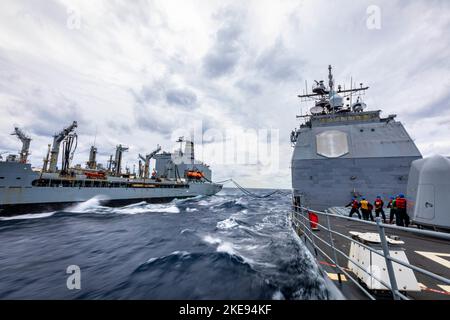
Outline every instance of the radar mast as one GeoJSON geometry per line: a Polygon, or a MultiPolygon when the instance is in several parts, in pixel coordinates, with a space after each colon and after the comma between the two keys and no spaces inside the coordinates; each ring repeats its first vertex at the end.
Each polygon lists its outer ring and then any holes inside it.
{"type": "Polygon", "coordinates": [[[334,77],[332,71],[332,66],[328,65],[328,88],[326,88],[323,80],[318,81],[314,80],[315,84],[312,88],[312,93],[308,93],[308,87],[306,87],[306,91],[302,95],[298,95],[302,102],[314,102],[314,106],[310,108],[310,115],[298,116],[302,118],[317,115],[333,114],[343,112],[361,112],[365,106],[365,105],[362,101],[358,100],[358,104],[356,107],[350,104],[351,102],[344,106],[344,99],[351,101],[352,94],[356,92],[365,92],[369,87],[365,86],[365,88],[361,82],[360,88],[353,88],[351,84],[350,89],[342,89],[341,85],[337,85],[337,92],[335,89],[334,77]]]}

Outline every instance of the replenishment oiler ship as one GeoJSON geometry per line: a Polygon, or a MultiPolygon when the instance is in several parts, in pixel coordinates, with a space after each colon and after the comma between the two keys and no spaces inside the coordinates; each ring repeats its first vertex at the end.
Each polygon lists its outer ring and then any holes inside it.
{"type": "Polygon", "coordinates": [[[97,197],[105,205],[122,205],[144,201],[151,203],[156,202],[167,202],[177,198],[185,198],[203,195],[214,195],[222,189],[222,185],[213,183],[211,169],[202,162],[195,160],[194,143],[181,137],[178,141],[181,148],[174,153],[162,152],[160,145],[152,152],[146,155],[139,155],[138,172],[130,172],[129,168],[122,169],[122,156],[129,148],[122,145],[116,146],[115,157],[111,155],[106,167],[97,162],[97,146],[91,146],[88,160],[85,166],[78,165],[70,166],[77,145],[76,120],[70,125],[54,135],[53,144],[48,146],[48,152],[44,160],[42,169],[34,170],[28,160],[31,139],[20,129],[16,127],[13,134],[17,136],[22,143],[22,149],[18,155],[12,154],[6,156],[4,161],[0,156],[0,215],[6,216],[60,209],[97,197]],[[155,158],[155,166],[150,175],[150,160],[155,158]],[[60,163],[62,167],[58,168],[58,161],[61,147],[62,149],[60,163]]]}

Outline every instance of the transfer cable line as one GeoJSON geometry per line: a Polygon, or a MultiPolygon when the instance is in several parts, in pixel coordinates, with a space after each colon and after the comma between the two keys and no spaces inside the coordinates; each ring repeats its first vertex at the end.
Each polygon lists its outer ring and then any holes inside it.
{"type": "MultiPolygon", "coordinates": [[[[276,190],[264,195],[261,195],[254,193],[243,187],[231,178],[229,179],[217,182],[214,183],[223,184],[229,182],[233,183],[238,189],[246,195],[256,198],[267,198],[275,194],[278,194],[287,195],[291,193],[280,191],[282,190],[276,190]]],[[[206,180],[212,183],[213,182],[206,178],[204,179],[206,180]]]]}

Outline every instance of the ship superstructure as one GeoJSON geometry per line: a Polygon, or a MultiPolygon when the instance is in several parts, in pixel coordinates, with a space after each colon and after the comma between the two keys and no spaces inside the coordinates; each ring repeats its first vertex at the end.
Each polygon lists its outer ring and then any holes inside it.
{"type": "Polygon", "coordinates": [[[446,199],[449,195],[450,162],[448,157],[435,155],[424,159],[401,123],[395,120],[395,115],[381,116],[381,110],[368,111],[362,97],[368,88],[360,84],[358,88],[343,89],[340,85],[335,89],[331,66],[329,66],[328,87],[321,81],[316,81],[311,93],[305,92],[299,96],[304,102],[313,102],[308,115],[299,117],[305,121],[291,133],[291,141],[294,148],[292,159],[292,175],[293,201],[290,219],[294,231],[309,249],[329,287],[338,291],[338,299],[416,299],[449,299],[450,272],[448,262],[440,257],[450,257],[450,235],[442,231],[450,231],[450,218],[446,199]],[[364,196],[370,203],[378,196],[384,199],[387,221],[376,214],[373,222],[352,216],[349,208],[344,207],[354,196],[360,201],[364,196]],[[406,199],[403,213],[394,205],[386,208],[390,195],[406,199]],[[412,223],[403,225],[402,220],[407,213],[412,223]]]}
{"type": "Polygon", "coordinates": [[[42,169],[34,170],[28,160],[31,139],[16,127],[14,133],[22,142],[23,146],[19,155],[8,155],[4,161],[0,160],[0,215],[11,215],[63,208],[71,204],[85,201],[97,196],[104,204],[124,204],[142,201],[153,202],[166,202],[176,198],[184,198],[202,195],[212,195],[222,190],[222,185],[211,182],[212,176],[209,166],[195,159],[193,142],[182,138],[178,139],[181,148],[174,153],[162,152],[160,146],[148,154],[139,156],[138,170],[131,173],[129,167],[123,171],[122,154],[130,149],[122,144],[116,146],[115,155],[111,156],[106,167],[97,162],[97,146],[91,146],[88,160],[85,167],[80,165],[70,166],[77,146],[77,135],[75,131],[78,125],[75,121],[70,125],[54,135],[53,144],[48,146],[48,152],[44,160],[42,169]],[[155,167],[150,174],[150,160],[155,158],[155,167]],[[61,165],[58,169],[58,161],[59,157],[61,165]]]}
{"type": "Polygon", "coordinates": [[[306,92],[299,96],[303,101],[315,103],[310,110],[310,115],[298,116],[305,121],[291,133],[291,141],[294,148],[291,165],[293,190],[296,201],[315,209],[322,210],[330,207],[346,205],[353,196],[362,196],[373,200],[378,194],[387,200],[389,196],[405,193],[411,162],[422,157],[417,147],[401,123],[395,120],[396,115],[381,117],[381,110],[367,111],[362,98],[368,88],[362,84],[358,87],[345,90],[340,86],[335,88],[331,65],[329,66],[328,87],[321,81],[316,81],[311,93],[306,92]]]}

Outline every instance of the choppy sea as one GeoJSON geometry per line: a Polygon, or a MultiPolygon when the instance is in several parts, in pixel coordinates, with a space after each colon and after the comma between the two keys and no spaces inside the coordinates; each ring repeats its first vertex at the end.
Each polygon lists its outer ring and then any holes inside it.
{"type": "MultiPolygon", "coordinates": [[[[225,189],[215,196],[176,200],[166,204],[150,204],[143,202],[118,208],[105,207],[95,198],[59,212],[46,212],[0,219],[0,299],[330,299],[331,295],[310,254],[289,226],[288,213],[290,202],[290,195],[277,194],[262,199],[244,195],[237,189],[225,189]],[[68,266],[79,266],[80,289],[68,289],[68,266]]],[[[272,190],[251,190],[262,195],[272,190]]]]}

